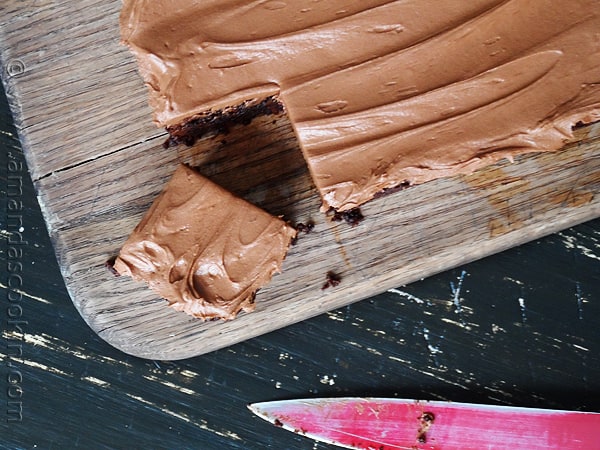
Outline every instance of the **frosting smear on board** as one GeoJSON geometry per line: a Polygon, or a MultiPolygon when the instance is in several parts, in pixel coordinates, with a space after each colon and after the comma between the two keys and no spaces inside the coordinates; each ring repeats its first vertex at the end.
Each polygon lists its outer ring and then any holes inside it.
{"type": "Polygon", "coordinates": [[[144,281],[176,310],[185,312],[200,319],[233,319],[240,310],[252,311],[254,307],[254,293],[271,280],[274,273],[279,271],[296,230],[281,220],[231,194],[182,164],[123,246],[114,264],[114,270],[121,275],[128,275],[139,281],[144,281]]]}
{"type": "Polygon", "coordinates": [[[170,127],[202,115],[245,102],[257,102],[276,95],[286,108],[325,208],[343,211],[355,208],[385,190],[470,171],[520,153],[556,150],[572,137],[572,125],[600,120],[600,0],[397,0],[203,0],[124,0],[121,18],[122,38],[137,56],[141,74],[149,87],[151,104],[157,125],[170,127]]]}

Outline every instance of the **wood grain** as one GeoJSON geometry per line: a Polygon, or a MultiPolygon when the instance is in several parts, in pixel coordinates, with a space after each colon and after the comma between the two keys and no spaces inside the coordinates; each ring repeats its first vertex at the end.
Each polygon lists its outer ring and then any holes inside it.
{"type": "Polygon", "coordinates": [[[558,153],[525,156],[472,174],[428,183],[371,202],[362,209],[367,219],[357,227],[334,223],[317,211],[320,203],[286,117],[258,119],[247,127],[238,127],[226,136],[205,138],[191,148],[163,149],[164,133],[152,126],[144,88],[128,51],[118,44],[118,1],[8,1],[1,8],[0,46],[4,80],[31,173],[68,290],[77,309],[91,327],[108,342],[127,353],[153,359],[178,359],[205,353],[275,329],[599,216],[600,212],[600,126],[596,124],[576,130],[577,141],[558,153]],[[180,161],[195,165],[209,178],[271,212],[295,222],[315,221],[315,232],[302,237],[284,262],[283,273],[257,295],[257,311],[230,322],[203,323],[166,308],[145,286],[126,279],[114,279],[103,265],[117,251],[180,161]],[[343,276],[341,286],[322,291],[326,273],[332,270],[343,276]]]}

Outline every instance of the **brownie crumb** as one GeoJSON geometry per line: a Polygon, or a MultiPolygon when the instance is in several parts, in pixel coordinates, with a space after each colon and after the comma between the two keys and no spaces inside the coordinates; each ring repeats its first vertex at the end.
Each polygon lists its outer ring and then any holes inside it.
{"type": "Polygon", "coordinates": [[[228,134],[231,125],[247,125],[251,123],[253,119],[257,117],[281,114],[284,111],[283,104],[274,97],[268,97],[259,103],[253,105],[248,102],[232,107],[219,110],[195,116],[180,124],[167,127],[169,135],[163,145],[164,148],[168,148],[178,145],[182,143],[190,147],[194,145],[198,139],[209,133],[222,134],[228,134]]]}
{"type": "Polygon", "coordinates": [[[118,277],[120,276],[120,274],[114,267],[115,262],[117,257],[115,256],[106,261],[104,265],[105,267],[113,276],[118,277]]]}
{"type": "Polygon", "coordinates": [[[295,225],[294,226],[297,232],[296,236],[292,239],[291,244],[292,245],[296,245],[299,239],[300,232],[301,233],[308,234],[313,230],[315,226],[314,222],[310,221],[309,220],[306,224],[302,223],[299,223],[295,225]]]}
{"type": "Polygon", "coordinates": [[[341,282],[341,277],[337,274],[331,271],[328,271],[326,281],[322,287],[322,290],[325,290],[331,287],[335,287],[339,285],[341,282]]]}
{"type": "Polygon", "coordinates": [[[430,412],[424,412],[419,418],[419,422],[420,426],[417,435],[417,441],[420,443],[427,443],[427,433],[434,422],[435,418],[434,414],[430,412]]]}
{"type": "Polygon", "coordinates": [[[412,185],[407,179],[396,186],[391,188],[386,188],[380,191],[374,195],[374,198],[380,198],[406,189],[412,186],[412,185]]]}
{"type": "Polygon", "coordinates": [[[358,225],[364,218],[364,217],[359,207],[346,211],[340,212],[333,210],[332,220],[339,222],[344,221],[349,224],[353,227],[358,225]]]}
{"type": "Polygon", "coordinates": [[[306,224],[302,223],[298,223],[295,227],[298,232],[302,232],[306,234],[308,234],[313,230],[315,226],[314,222],[310,221],[309,220],[306,224]]]}

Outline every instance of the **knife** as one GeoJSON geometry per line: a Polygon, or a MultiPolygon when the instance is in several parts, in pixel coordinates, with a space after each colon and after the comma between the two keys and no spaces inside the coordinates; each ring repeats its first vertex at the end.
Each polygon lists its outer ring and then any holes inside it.
{"type": "Polygon", "coordinates": [[[409,449],[478,449],[512,449],[540,450],[559,449],[563,450],[578,449],[595,450],[600,449],[600,413],[568,411],[436,401],[423,401],[389,398],[365,398],[348,397],[344,398],[302,399],[255,403],[248,406],[253,413],[277,426],[315,440],[351,449],[376,450],[409,449]]]}

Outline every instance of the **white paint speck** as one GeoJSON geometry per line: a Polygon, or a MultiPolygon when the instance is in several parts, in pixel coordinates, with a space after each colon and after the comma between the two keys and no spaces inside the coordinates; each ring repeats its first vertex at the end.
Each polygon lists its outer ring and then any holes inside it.
{"type": "Polygon", "coordinates": [[[443,353],[443,352],[439,347],[432,344],[430,336],[430,332],[428,328],[423,328],[423,336],[428,349],[430,354],[431,355],[436,366],[439,366],[439,362],[437,358],[437,355],[443,353]]]}
{"type": "Polygon", "coordinates": [[[393,361],[398,362],[405,364],[410,364],[410,362],[411,361],[407,360],[394,356],[388,356],[388,360],[389,359],[393,361]]]}
{"type": "Polygon", "coordinates": [[[525,299],[521,297],[518,300],[521,311],[522,321],[524,323],[526,323],[527,320],[526,311],[525,299]]]}
{"type": "Polygon", "coordinates": [[[21,233],[25,231],[25,228],[24,227],[20,227],[18,231],[21,233]]]}
{"type": "Polygon", "coordinates": [[[39,369],[49,373],[52,373],[58,375],[67,377],[71,377],[72,375],[54,367],[48,366],[44,364],[34,361],[28,360],[24,360],[22,363],[27,366],[39,369]]]}
{"type": "Polygon", "coordinates": [[[142,377],[150,381],[157,382],[165,386],[178,391],[185,394],[190,395],[196,395],[197,393],[193,390],[190,389],[183,386],[178,385],[169,381],[162,379],[152,375],[146,375],[142,377]]]}
{"type": "Polygon", "coordinates": [[[506,330],[505,329],[496,324],[492,324],[492,330],[493,334],[496,334],[500,332],[504,332],[505,334],[506,330]]]}
{"type": "Polygon", "coordinates": [[[394,294],[395,294],[413,301],[418,304],[425,304],[425,301],[409,293],[396,289],[391,289],[387,291],[394,294]]]}
{"type": "Polygon", "coordinates": [[[563,242],[566,248],[571,249],[575,249],[580,251],[582,255],[593,259],[600,260],[600,256],[593,250],[584,246],[584,245],[578,243],[577,237],[565,235],[564,233],[557,234],[563,238],[563,242]]]}
{"type": "Polygon", "coordinates": [[[336,376],[335,374],[331,376],[331,377],[327,375],[322,376],[319,381],[320,381],[320,383],[327,385],[332,386],[335,384],[335,380],[336,376]]]}
{"type": "Polygon", "coordinates": [[[456,286],[451,281],[450,285],[453,296],[453,301],[455,308],[455,314],[461,314],[462,312],[461,298],[460,296],[463,283],[467,273],[463,270],[459,278],[456,286]]]}
{"type": "Polygon", "coordinates": [[[512,282],[520,286],[522,286],[525,284],[521,281],[510,277],[504,277],[504,280],[512,282]]]}
{"type": "Polygon", "coordinates": [[[464,322],[460,322],[446,318],[442,318],[441,320],[446,323],[448,323],[457,326],[466,330],[469,331],[472,329],[472,325],[468,324],[463,321],[464,322]]]}
{"type": "Polygon", "coordinates": [[[582,293],[581,286],[579,282],[577,282],[576,285],[576,298],[577,302],[578,316],[579,320],[583,320],[583,305],[586,301],[583,296],[582,293]]]}
{"type": "Polygon", "coordinates": [[[382,353],[378,350],[374,348],[368,347],[366,349],[368,352],[378,356],[382,356],[382,353]]]}
{"type": "Polygon", "coordinates": [[[346,321],[345,320],[344,318],[339,316],[338,314],[329,312],[331,313],[327,313],[328,318],[331,320],[342,322],[346,321]]]}
{"type": "Polygon", "coordinates": [[[81,380],[87,381],[98,386],[105,387],[110,385],[111,384],[103,380],[90,376],[86,376],[81,378],[83,379],[81,380]]]}
{"type": "MultiPolygon", "coordinates": [[[[38,301],[38,302],[46,304],[51,304],[51,302],[43,298],[36,296],[30,294],[22,290],[18,289],[13,289],[11,290],[24,297],[26,297],[32,300],[38,301]]],[[[6,289],[10,289],[5,285],[1,283],[0,284],[0,288],[6,289]]]]}
{"type": "Polygon", "coordinates": [[[185,369],[180,372],[180,375],[190,378],[194,378],[198,376],[198,373],[185,369]]]}

